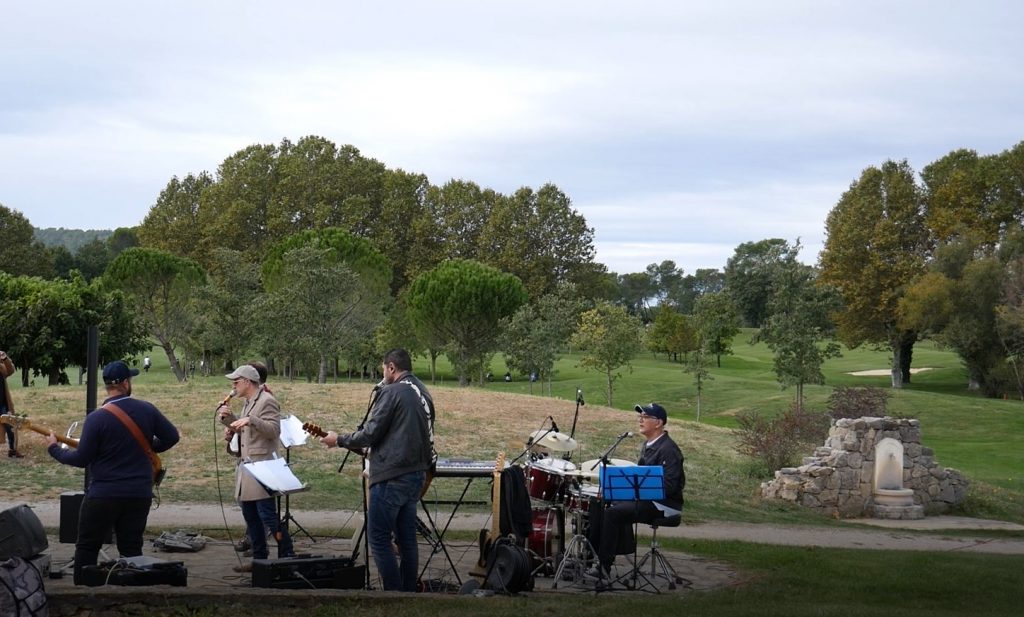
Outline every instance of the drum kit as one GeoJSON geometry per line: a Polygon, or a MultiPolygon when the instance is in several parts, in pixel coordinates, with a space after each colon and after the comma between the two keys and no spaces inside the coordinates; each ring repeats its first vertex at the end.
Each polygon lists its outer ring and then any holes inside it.
{"type": "MultiPolygon", "coordinates": [[[[531,434],[526,443],[530,457],[524,464],[524,475],[533,513],[531,532],[526,542],[526,549],[533,558],[533,572],[550,575],[557,574],[563,559],[571,552],[578,553],[589,529],[589,514],[592,508],[600,507],[599,477],[602,459],[587,460],[578,466],[567,459],[570,453],[578,449],[577,441],[564,433],[540,430],[531,434]],[[567,518],[570,525],[572,539],[567,545],[566,530],[567,518]]],[[[607,459],[608,466],[632,466],[636,463],[623,459],[607,459]]]]}

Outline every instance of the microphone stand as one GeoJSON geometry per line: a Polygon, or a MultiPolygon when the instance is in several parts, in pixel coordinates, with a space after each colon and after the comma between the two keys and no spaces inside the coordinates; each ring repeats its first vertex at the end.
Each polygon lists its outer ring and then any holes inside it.
{"type": "Polygon", "coordinates": [[[580,406],[585,405],[585,402],[583,398],[581,388],[577,388],[576,405],[575,413],[570,435],[570,438],[574,438],[579,411],[580,406]]]}
{"type": "Polygon", "coordinates": [[[525,449],[509,462],[509,466],[516,463],[531,450],[533,446],[549,434],[556,432],[552,426],[535,439],[531,438],[527,443],[525,449]]]}
{"type": "MultiPolygon", "coordinates": [[[[369,543],[367,530],[368,520],[368,480],[366,474],[361,472],[362,500],[362,508],[363,522],[353,546],[352,563],[356,563],[361,543],[363,547],[365,572],[364,589],[370,590],[369,551],[369,543]]],[[[380,391],[380,387],[375,387],[371,394],[366,411],[362,420],[358,426],[357,431],[363,429],[368,419],[380,391]]],[[[348,448],[338,469],[338,474],[343,470],[352,451],[348,448]]],[[[364,448],[361,453],[364,471],[368,451],[364,448]]]]}

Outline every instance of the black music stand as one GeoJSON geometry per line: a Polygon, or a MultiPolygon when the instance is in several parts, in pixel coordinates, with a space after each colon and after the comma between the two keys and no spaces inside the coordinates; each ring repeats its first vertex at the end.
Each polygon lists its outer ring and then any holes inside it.
{"type": "MultiPolygon", "coordinates": [[[[280,440],[285,447],[285,456],[286,466],[290,467],[290,454],[291,448],[306,443],[306,434],[301,427],[302,422],[293,415],[282,418],[281,425],[280,440]]],[[[284,509],[280,517],[279,525],[283,526],[286,532],[290,534],[289,524],[293,522],[297,529],[307,536],[311,542],[316,543],[315,539],[299,522],[290,512],[290,493],[283,493],[284,509]]],[[[281,513],[282,494],[278,494],[277,499],[278,512],[281,513]]]]}
{"type": "MultiPolygon", "coordinates": [[[[635,510],[634,523],[634,538],[637,538],[639,521],[639,505],[641,501],[653,501],[665,499],[664,468],[659,465],[655,466],[638,466],[618,467],[602,466],[600,479],[602,494],[606,501],[633,501],[635,510]]],[[[611,590],[615,584],[620,583],[630,590],[645,590],[649,587],[654,593],[659,593],[657,587],[637,566],[637,545],[634,545],[632,570],[620,576],[610,582],[605,590],[611,590]],[[641,577],[644,581],[642,585],[638,584],[641,577]]]]}

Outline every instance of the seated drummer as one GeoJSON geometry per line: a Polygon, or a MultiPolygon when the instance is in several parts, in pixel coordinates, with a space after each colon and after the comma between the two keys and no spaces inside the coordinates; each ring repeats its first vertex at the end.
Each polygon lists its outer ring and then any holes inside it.
{"type": "Polygon", "coordinates": [[[647,440],[636,464],[649,466],[658,465],[664,467],[665,499],[658,501],[618,501],[613,503],[591,522],[589,539],[597,552],[599,564],[594,566],[588,574],[599,579],[607,576],[616,554],[633,553],[632,545],[628,550],[618,547],[623,536],[630,536],[634,522],[648,523],[656,519],[681,513],[685,475],[681,450],[665,430],[667,415],[665,409],[655,402],[645,405],[636,405],[635,410],[638,414],[639,432],[647,440]]]}

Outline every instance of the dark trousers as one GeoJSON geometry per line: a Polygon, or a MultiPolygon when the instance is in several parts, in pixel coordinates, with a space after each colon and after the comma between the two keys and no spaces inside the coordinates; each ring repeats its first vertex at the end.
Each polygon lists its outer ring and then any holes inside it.
{"type": "Polygon", "coordinates": [[[590,533],[589,538],[597,553],[599,561],[606,570],[610,568],[616,555],[634,553],[636,545],[633,530],[633,524],[650,522],[661,516],[660,512],[651,501],[619,501],[604,509],[598,508],[590,514],[590,533]]]}
{"type": "Polygon", "coordinates": [[[96,565],[104,537],[113,529],[118,551],[121,557],[132,557],[142,555],[143,537],[152,500],[151,498],[95,498],[85,497],[82,502],[79,516],[78,533],[74,558],[74,583],[81,584],[81,567],[89,565],[96,565]]]}
{"type": "Polygon", "coordinates": [[[253,559],[265,559],[269,557],[269,549],[265,532],[269,531],[276,541],[278,546],[277,557],[289,557],[294,555],[293,543],[287,530],[280,522],[277,511],[276,500],[273,496],[260,500],[240,502],[243,517],[246,523],[248,536],[252,545],[253,559]]]}
{"type": "MultiPolygon", "coordinates": [[[[10,450],[14,450],[16,446],[15,439],[15,435],[13,429],[10,425],[3,424],[5,431],[8,445],[10,450]]],[[[6,409],[2,409],[2,413],[7,413],[6,409]]]]}

